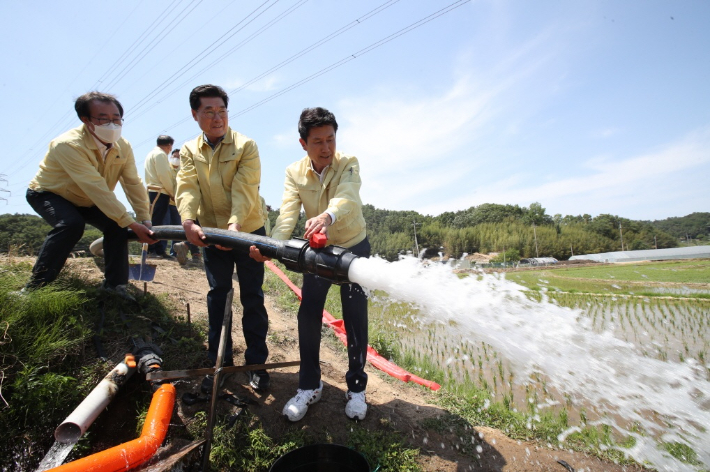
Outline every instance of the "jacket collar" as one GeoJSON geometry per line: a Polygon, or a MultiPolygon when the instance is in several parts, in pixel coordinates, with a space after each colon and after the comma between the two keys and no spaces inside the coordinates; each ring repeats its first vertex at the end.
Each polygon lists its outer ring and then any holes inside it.
{"type": "MultiPolygon", "coordinates": [[[[341,158],[341,154],[337,150],[330,165],[325,169],[326,175],[331,168],[336,173],[338,169],[340,164],[341,158]]],[[[314,171],[312,162],[307,154],[304,159],[306,163],[305,169],[304,171],[304,175],[307,175],[309,171],[313,171],[316,176],[315,169],[314,171]]]]}
{"type": "MultiPolygon", "coordinates": [[[[231,144],[233,141],[232,132],[231,127],[228,126],[224,136],[220,143],[231,144]]],[[[203,131],[199,136],[198,141],[200,149],[204,145],[209,146],[207,139],[203,131]]]]}
{"type": "Polygon", "coordinates": [[[80,128],[81,128],[81,133],[83,142],[86,147],[93,150],[99,150],[98,146],[93,135],[90,133],[86,124],[82,124],[80,128]]]}

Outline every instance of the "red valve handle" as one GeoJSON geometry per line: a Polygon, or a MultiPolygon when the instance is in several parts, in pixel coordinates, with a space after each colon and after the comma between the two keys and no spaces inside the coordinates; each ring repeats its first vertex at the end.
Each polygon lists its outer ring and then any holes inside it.
{"type": "Polygon", "coordinates": [[[311,237],[309,241],[309,244],[311,248],[322,248],[326,246],[327,241],[327,237],[325,234],[321,233],[316,233],[311,236],[311,237]]]}

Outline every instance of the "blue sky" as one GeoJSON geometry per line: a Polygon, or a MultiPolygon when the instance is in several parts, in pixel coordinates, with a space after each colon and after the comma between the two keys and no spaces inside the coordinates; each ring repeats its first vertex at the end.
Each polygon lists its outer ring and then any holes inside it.
{"type": "Polygon", "coordinates": [[[704,0],[666,1],[470,1],[409,31],[405,28],[452,4],[456,0],[362,0],[124,1],[118,2],[1,2],[0,13],[6,20],[0,32],[2,65],[0,131],[3,147],[0,188],[8,203],[0,202],[2,213],[34,213],[23,197],[50,140],[79,123],[72,110],[75,97],[93,88],[118,95],[126,111],[123,134],[133,145],[139,171],[158,134],[168,133],[180,144],[200,132],[189,111],[188,94],[195,85],[214,82],[230,92],[230,126],[258,142],[262,161],[261,193],[274,209],[280,206],[285,166],[302,157],[296,126],[301,108],[322,105],[335,113],[339,122],[338,149],[360,158],[363,202],[391,210],[413,210],[432,215],[487,203],[528,205],[539,201],[549,214],[614,214],[633,219],[659,219],[710,210],[710,31],[710,3],[704,0]],[[306,48],[349,26],[346,30],[311,51],[306,48]],[[404,33],[384,43],[377,43],[404,29],[404,33]]]}

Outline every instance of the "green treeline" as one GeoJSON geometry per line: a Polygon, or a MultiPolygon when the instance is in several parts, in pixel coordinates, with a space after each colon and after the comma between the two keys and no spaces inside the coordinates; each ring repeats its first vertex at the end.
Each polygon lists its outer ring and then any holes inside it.
{"type": "MultiPolygon", "coordinates": [[[[465,253],[516,252],[521,257],[554,257],[564,261],[572,255],[577,255],[621,250],[622,237],[625,250],[631,250],[678,247],[679,239],[658,228],[655,223],[631,220],[617,216],[605,214],[594,217],[587,214],[575,216],[549,215],[539,203],[532,203],[528,208],[515,205],[485,204],[456,212],[446,212],[435,217],[412,211],[398,211],[379,209],[366,203],[363,209],[373,253],[390,260],[396,260],[399,255],[410,251],[415,252],[417,245],[420,252],[426,250],[425,256],[436,256],[440,251],[448,256],[459,258],[465,253]]],[[[305,220],[302,215],[293,234],[302,235],[305,220]]],[[[278,210],[268,212],[272,225],[278,215],[278,210]]]]}
{"type": "MultiPolygon", "coordinates": [[[[516,252],[521,257],[554,257],[561,260],[577,255],[622,250],[632,250],[678,247],[681,239],[707,240],[710,232],[710,213],[695,213],[685,216],[650,222],[631,220],[614,215],[604,214],[593,217],[587,214],[574,216],[548,215],[540,203],[532,203],[528,208],[516,205],[484,204],[457,212],[446,212],[437,216],[423,215],[415,211],[399,211],[380,209],[366,203],[363,208],[373,252],[389,260],[396,260],[399,254],[426,250],[426,256],[435,256],[440,252],[459,259],[463,253],[516,252]]],[[[0,215],[0,252],[6,252],[13,247],[17,253],[36,254],[50,227],[36,215],[0,215]]],[[[102,233],[89,225],[86,232],[76,249],[84,249],[102,233]]],[[[305,218],[301,216],[292,235],[301,236],[304,231],[305,218]]],[[[269,215],[272,226],[278,215],[278,210],[270,210],[269,215]]]]}
{"type": "Polygon", "coordinates": [[[683,217],[673,217],[662,220],[656,220],[652,222],[648,222],[656,228],[668,233],[679,239],[696,239],[702,241],[706,241],[710,239],[710,213],[706,212],[695,212],[683,217]]]}
{"type": "MultiPolygon", "coordinates": [[[[29,255],[35,255],[38,251],[51,228],[43,219],[36,215],[22,214],[4,214],[0,216],[0,253],[5,253],[12,252],[16,254],[29,255]]],[[[88,224],[83,236],[74,249],[88,251],[89,245],[95,240],[103,236],[99,230],[88,224]]]]}
{"type": "Polygon", "coordinates": [[[447,212],[435,217],[421,215],[415,212],[380,210],[370,205],[363,206],[373,252],[393,261],[401,251],[415,251],[414,226],[416,221],[417,242],[420,251],[426,248],[431,256],[441,252],[451,257],[459,258],[465,253],[480,253],[517,251],[521,257],[554,257],[563,261],[573,255],[621,250],[621,238],[625,250],[678,247],[677,239],[647,222],[635,221],[612,215],[603,214],[596,217],[588,215],[571,216],[547,215],[545,209],[537,202],[527,207],[513,205],[485,204],[457,212],[447,212]]]}

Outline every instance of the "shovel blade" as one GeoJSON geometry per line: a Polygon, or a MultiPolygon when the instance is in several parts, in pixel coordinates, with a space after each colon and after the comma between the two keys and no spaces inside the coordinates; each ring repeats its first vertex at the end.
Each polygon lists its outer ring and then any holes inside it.
{"type": "Polygon", "coordinates": [[[156,267],[155,265],[146,264],[148,244],[145,243],[142,245],[141,264],[133,264],[129,266],[129,280],[152,281],[155,275],[156,267]]]}
{"type": "Polygon", "coordinates": [[[151,264],[130,264],[129,267],[129,280],[152,281],[154,278],[156,270],[156,266],[151,264]]]}

